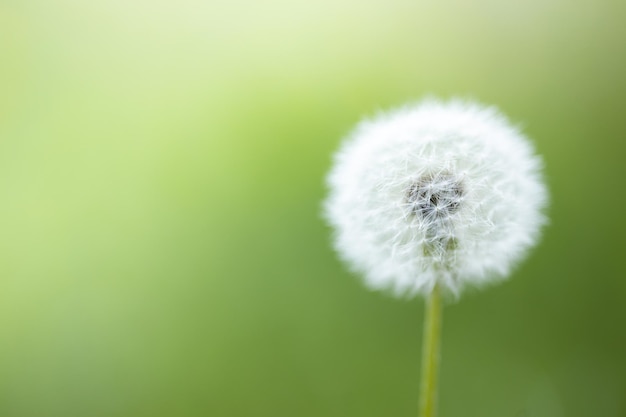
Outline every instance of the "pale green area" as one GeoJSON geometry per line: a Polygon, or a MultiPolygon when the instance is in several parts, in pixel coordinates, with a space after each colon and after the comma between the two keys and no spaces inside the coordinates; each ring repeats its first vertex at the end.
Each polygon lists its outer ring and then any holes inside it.
{"type": "Polygon", "coordinates": [[[314,417],[417,416],[423,301],[400,301],[367,290],[339,264],[329,246],[329,231],[319,217],[324,175],[340,139],[361,116],[431,93],[446,97],[456,93],[498,105],[534,139],[545,160],[552,197],[551,222],[540,245],[507,283],[471,293],[445,309],[439,408],[441,417],[618,417],[626,414],[626,344],[625,193],[626,3],[622,0],[437,1],[357,0],[286,1],[0,0],[0,416],[5,417],[314,417]]]}

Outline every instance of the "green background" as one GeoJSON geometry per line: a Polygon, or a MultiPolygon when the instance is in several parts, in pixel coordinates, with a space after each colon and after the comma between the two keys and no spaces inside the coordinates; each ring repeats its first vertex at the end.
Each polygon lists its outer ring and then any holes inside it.
{"type": "Polygon", "coordinates": [[[438,1],[362,0],[274,1],[125,0],[0,0],[0,416],[5,417],[416,416],[423,302],[400,300],[369,291],[337,261],[319,211],[331,155],[341,139],[363,115],[428,95],[469,97],[497,105],[533,138],[546,163],[546,176],[551,192],[550,223],[539,246],[508,282],[480,291],[470,291],[445,309],[440,404],[441,417],[610,417],[626,415],[626,352],[625,195],[626,3],[621,0],[438,1]]]}

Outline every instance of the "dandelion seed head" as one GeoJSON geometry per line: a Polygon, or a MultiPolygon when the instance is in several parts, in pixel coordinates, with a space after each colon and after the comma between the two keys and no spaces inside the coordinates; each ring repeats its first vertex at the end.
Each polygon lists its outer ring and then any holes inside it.
{"type": "Polygon", "coordinates": [[[466,285],[478,286],[506,278],[513,267],[536,242],[545,219],[542,213],[547,201],[547,192],[541,176],[542,163],[529,141],[494,108],[457,100],[448,102],[429,100],[381,114],[360,123],[346,139],[335,156],[334,164],[327,178],[329,194],[324,206],[325,217],[334,229],[335,247],[340,255],[354,271],[361,275],[370,288],[389,290],[398,295],[428,294],[437,282],[450,293],[459,294],[466,285]]]}

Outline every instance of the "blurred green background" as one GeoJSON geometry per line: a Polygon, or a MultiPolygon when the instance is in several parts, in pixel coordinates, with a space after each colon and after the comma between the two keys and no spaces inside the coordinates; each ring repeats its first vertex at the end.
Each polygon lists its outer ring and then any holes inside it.
{"type": "Polygon", "coordinates": [[[621,0],[440,1],[352,0],[288,1],[0,0],[0,417],[416,416],[423,302],[368,292],[338,261],[331,250],[329,232],[318,214],[325,194],[323,179],[341,137],[364,115],[428,95],[470,97],[499,106],[533,138],[546,163],[551,197],[550,224],[540,245],[507,283],[482,291],[471,291],[445,309],[440,416],[517,417],[626,416],[626,352],[625,195],[626,3],[621,0]]]}

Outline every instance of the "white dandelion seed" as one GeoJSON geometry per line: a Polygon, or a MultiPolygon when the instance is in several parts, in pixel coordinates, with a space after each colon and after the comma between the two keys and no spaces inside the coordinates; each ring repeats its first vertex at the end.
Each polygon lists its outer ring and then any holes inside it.
{"type": "Polygon", "coordinates": [[[428,100],[379,115],[372,119],[361,122],[349,136],[335,156],[334,165],[327,179],[330,192],[325,204],[325,216],[335,230],[335,248],[352,269],[363,276],[367,285],[374,289],[388,289],[399,295],[429,294],[436,284],[451,293],[458,294],[467,285],[479,285],[506,278],[512,268],[536,242],[545,217],[542,213],[547,201],[547,192],[541,176],[542,163],[529,141],[494,108],[457,100],[443,102],[428,100]]]}

